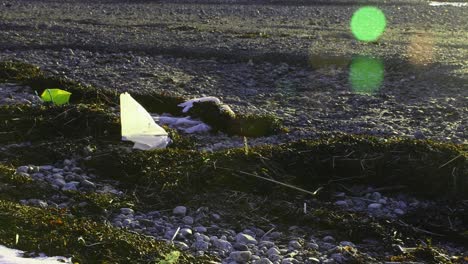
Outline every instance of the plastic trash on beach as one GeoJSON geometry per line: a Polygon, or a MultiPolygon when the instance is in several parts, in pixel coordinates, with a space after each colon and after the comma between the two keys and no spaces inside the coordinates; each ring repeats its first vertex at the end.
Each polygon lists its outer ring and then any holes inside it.
{"type": "Polygon", "coordinates": [[[164,116],[153,116],[153,119],[159,123],[167,125],[172,128],[183,131],[184,132],[189,134],[196,133],[203,133],[211,131],[211,127],[203,122],[198,120],[194,120],[189,117],[178,117],[166,116],[162,115],[164,116]]]}
{"type": "Polygon", "coordinates": [[[46,102],[51,102],[56,105],[62,105],[68,103],[71,95],[71,93],[67,91],[55,88],[51,89],[45,89],[41,95],[42,100],[46,102]]]}
{"type": "Polygon", "coordinates": [[[8,248],[0,244],[0,263],[5,264],[62,264],[67,263],[72,264],[71,258],[62,257],[60,256],[52,257],[48,257],[41,253],[38,257],[32,258],[28,258],[24,257],[24,251],[8,248]]]}
{"type": "Polygon", "coordinates": [[[135,100],[127,93],[122,93],[120,96],[120,105],[122,140],[135,142],[133,149],[149,150],[159,148],[164,148],[171,142],[167,132],[161,127],[157,125],[149,113],[135,100]]]}

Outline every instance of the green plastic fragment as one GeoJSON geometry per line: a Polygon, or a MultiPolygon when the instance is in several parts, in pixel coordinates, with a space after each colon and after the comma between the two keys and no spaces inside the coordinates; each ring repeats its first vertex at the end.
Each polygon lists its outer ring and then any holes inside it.
{"type": "Polygon", "coordinates": [[[41,95],[42,100],[46,102],[51,102],[56,105],[62,105],[68,103],[71,95],[71,93],[67,91],[55,88],[51,89],[45,89],[41,95]]]}

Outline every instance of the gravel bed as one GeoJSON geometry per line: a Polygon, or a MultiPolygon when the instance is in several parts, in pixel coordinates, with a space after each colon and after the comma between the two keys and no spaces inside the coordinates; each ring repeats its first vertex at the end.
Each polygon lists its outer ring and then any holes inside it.
{"type": "MultiPolygon", "coordinates": [[[[190,252],[195,255],[209,254],[218,256],[225,263],[279,263],[283,264],[292,263],[347,263],[350,257],[349,252],[351,247],[354,251],[353,255],[359,254],[363,256],[369,261],[376,261],[374,257],[381,258],[385,255],[376,251],[380,246],[377,241],[363,241],[357,244],[350,241],[339,241],[322,231],[318,232],[306,226],[291,226],[285,230],[278,230],[274,221],[269,224],[273,227],[269,230],[264,230],[254,225],[238,230],[230,228],[222,211],[214,211],[207,207],[192,208],[181,205],[172,209],[141,212],[130,208],[121,208],[116,212],[107,215],[107,221],[117,227],[122,228],[174,244],[181,250],[190,252]],[[315,252],[311,257],[310,250],[315,252]]],[[[46,183],[57,192],[46,199],[35,199],[21,200],[20,203],[45,208],[70,208],[80,201],[75,201],[61,191],[75,191],[84,192],[110,193],[120,196],[125,194],[109,181],[104,182],[100,181],[98,176],[88,173],[85,168],[79,167],[75,159],[66,159],[53,165],[43,165],[39,166],[27,165],[18,167],[16,173],[24,177],[30,177],[37,181],[46,183]]],[[[381,219],[394,219],[414,210],[428,209],[434,206],[434,202],[421,200],[402,194],[398,196],[388,197],[369,188],[367,193],[361,197],[350,197],[342,193],[336,193],[333,200],[337,210],[360,211],[381,219]]],[[[463,248],[445,247],[452,254],[463,254],[463,248]]],[[[87,202],[79,202],[78,207],[85,207],[87,202]]],[[[306,206],[303,212],[307,213],[306,206]]]]}

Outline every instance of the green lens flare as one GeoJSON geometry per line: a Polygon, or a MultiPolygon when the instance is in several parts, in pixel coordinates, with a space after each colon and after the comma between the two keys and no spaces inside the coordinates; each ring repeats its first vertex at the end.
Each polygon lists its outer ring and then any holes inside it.
{"type": "Polygon", "coordinates": [[[386,19],[384,13],[379,9],[375,7],[362,7],[355,12],[352,17],[350,25],[353,34],[359,41],[369,42],[377,40],[381,36],[385,30],[386,24],[386,19]]]}
{"type": "Polygon", "coordinates": [[[361,56],[353,59],[350,68],[349,77],[351,85],[353,92],[361,94],[375,94],[379,89],[382,83],[384,75],[384,66],[381,60],[376,58],[366,57],[361,56]]]}

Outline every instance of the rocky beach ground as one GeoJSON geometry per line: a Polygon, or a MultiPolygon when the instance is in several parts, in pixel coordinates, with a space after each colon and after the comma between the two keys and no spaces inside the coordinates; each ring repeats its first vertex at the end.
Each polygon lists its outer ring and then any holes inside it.
{"type": "MultiPolygon", "coordinates": [[[[200,155],[242,147],[246,155],[260,145],[281,146],[301,139],[312,140],[326,136],[347,134],[375,136],[385,141],[395,137],[446,143],[457,148],[452,156],[436,157],[437,149],[427,155],[437,161],[438,172],[449,169],[447,176],[456,189],[466,181],[466,133],[468,110],[468,48],[467,7],[430,6],[427,1],[391,1],[376,4],[387,14],[388,29],[379,41],[361,44],[349,31],[348,24],[353,12],[363,3],[356,1],[132,1],[84,1],[3,1],[0,7],[0,61],[15,60],[38,66],[49,75],[68,79],[105,91],[147,94],[156,92],[189,99],[202,96],[216,96],[239,114],[273,114],[282,120],[287,132],[264,137],[246,138],[240,135],[229,136],[224,133],[183,135],[193,142],[192,149],[200,155]],[[384,67],[383,80],[373,92],[359,90],[351,82],[352,65],[361,58],[384,67]]],[[[166,202],[148,196],[148,192],[177,188],[177,181],[158,186],[145,186],[145,182],[128,182],[125,176],[108,177],[100,168],[87,162],[115,150],[115,146],[96,151],[95,146],[110,146],[113,139],[106,138],[98,143],[88,138],[73,138],[81,148],[63,156],[48,153],[47,134],[39,141],[27,137],[43,119],[35,118],[33,126],[25,130],[24,141],[2,140],[2,165],[11,169],[1,173],[2,200],[47,210],[63,210],[70,219],[85,217],[105,226],[174,246],[165,256],[165,261],[175,258],[186,263],[406,263],[463,263],[467,261],[468,207],[466,197],[448,199],[446,194],[422,195],[396,182],[386,185],[348,181],[354,177],[333,176],[330,181],[314,185],[320,195],[312,196],[296,191],[286,198],[276,193],[271,194],[243,191],[237,186],[211,189],[190,194],[190,199],[170,197],[166,202]],[[12,186],[21,186],[25,182],[38,191],[27,193],[11,191],[12,186]],[[33,156],[38,149],[44,152],[42,157],[33,156]]],[[[42,104],[30,86],[1,77],[0,105],[14,107],[18,105],[37,106],[42,104]]],[[[329,157],[332,166],[361,159],[362,172],[367,171],[367,161],[381,157],[354,154],[347,150],[342,156],[329,157]]],[[[263,170],[253,170],[253,174],[276,178],[284,168],[278,168],[273,156],[261,160],[263,170]]],[[[34,247],[16,242],[22,250],[39,251],[70,257],[78,253],[44,247],[34,247]]],[[[80,252],[86,252],[96,245],[105,247],[107,242],[80,237],[80,252]]],[[[154,164],[147,164],[131,175],[150,175],[154,164]]],[[[198,164],[187,158],[187,164],[179,166],[176,161],[170,170],[182,170],[198,164]]],[[[401,160],[418,160],[422,152],[416,150],[401,160]]],[[[118,110],[114,106],[108,115],[118,119],[118,110]]],[[[134,257],[127,257],[126,263],[144,263],[134,257]]],[[[10,219],[0,215],[1,224],[11,225],[10,219]]],[[[239,167],[237,173],[250,173],[249,168],[239,167]]],[[[5,238],[2,243],[14,246],[14,240],[5,238]]],[[[125,251],[125,245],[116,244],[116,251],[125,251]]],[[[86,254],[80,253],[81,263],[87,263],[86,254]]],[[[63,225],[49,222],[48,229],[63,225]]],[[[4,237],[14,231],[4,228],[4,237]]],[[[386,156],[402,150],[397,147],[386,156]]],[[[168,163],[174,153],[168,150],[168,163]]],[[[123,153],[131,152],[126,144],[123,153]]],[[[274,192],[284,192],[284,186],[274,192]]]]}

